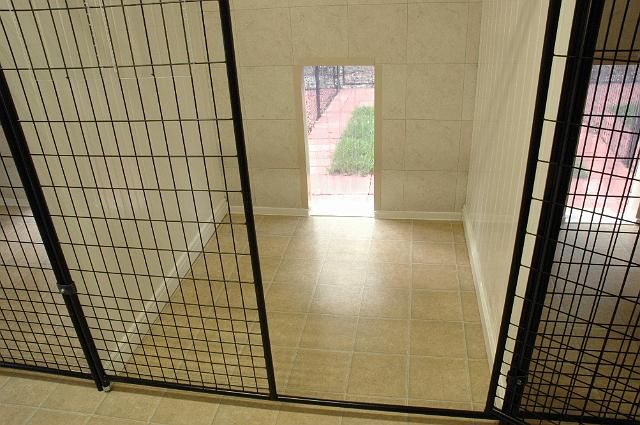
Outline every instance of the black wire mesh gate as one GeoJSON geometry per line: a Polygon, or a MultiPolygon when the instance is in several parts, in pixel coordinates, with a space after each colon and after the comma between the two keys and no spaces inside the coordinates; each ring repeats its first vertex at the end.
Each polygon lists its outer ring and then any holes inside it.
{"type": "Polygon", "coordinates": [[[640,400],[640,291],[636,248],[638,240],[638,108],[640,97],[638,78],[640,4],[635,1],[594,1],[576,2],[574,10],[567,10],[567,16],[574,17],[569,41],[555,38],[561,7],[569,8],[568,3],[556,1],[551,4],[543,64],[516,246],[488,405],[510,423],[558,423],[569,420],[584,423],[637,423],[640,400]],[[549,82],[552,68],[561,70],[558,81],[549,82]],[[557,97],[547,95],[554,84],[560,89],[557,97]]]}
{"type": "MultiPolygon", "coordinates": [[[[5,365],[58,371],[93,378],[100,389],[114,380],[269,397],[275,394],[242,125],[228,1],[86,2],[85,1],[11,1],[0,11],[3,124],[31,208],[5,201],[2,217],[3,245],[2,341],[0,360],[5,365]],[[242,213],[231,213],[236,206],[242,213]]],[[[4,178],[3,195],[23,200],[21,185],[10,170],[11,158],[3,151],[4,178]]]]}
{"type": "MultiPolygon", "coordinates": [[[[11,124],[16,122],[17,114],[12,104],[3,102],[0,117],[7,139],[0,138],[2,164],[0,176],[0,194],[3,205],[0,214],[1,237],[0,242],[1,264],[0,291],[0,365],[29,369],[34,368],[51,372],[94,378],[99,389],[107,385],[94,345],[88,334],[87,326],[69,273],[47,210],[31,159],[20,140],[24,137],[20,128],[11,124]]],[[[0,75],[0,92],[6,93],[7,87],[4,75],[0,75]]]]}
{"type": "MultiPolygon", "coordinates": [[[[636,248],[638,236],[638,142],[640,94],[635,87],[638,65],[637,31],[640,12],[635,1],[593,1],[575,7],[571,40],[566,51],[556,49],[556,36],[561,0],[551,1],[538,102],[518,240],[492,387],[485,413],[430,408],[278,396],[274,380],[253,217],[228,0],[175,0],[140,2],[111,0],[98,3],[72,0],[6,1],[0,9],[1,119],[7,141],[0,145],[0,194],[4,205],[0,211],[0,365],[92,378],[100,390],[120,381],[344,407],[479,418],[494,413],[510,421],[637,423],[639,388],[638,362],[640,318],[636,248]],[[546,107],[551,68],[558,61],[565,71],[558,109],[546,107]],[[536,193],[536,170],[546,181],[543,193],[536,193]],[[530,242],[533,261],[521,255],[530,242]],[[539,142],[550,136],[549,153],[539,142]]],[[[346,84],[345,76],[337,69],[337,84],[346,84]]]]}

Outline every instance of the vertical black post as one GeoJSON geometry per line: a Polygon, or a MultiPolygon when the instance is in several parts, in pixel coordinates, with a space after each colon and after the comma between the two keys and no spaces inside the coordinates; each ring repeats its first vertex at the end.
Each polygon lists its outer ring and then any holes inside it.
{"type": "Polygon", "coordinates": [[[316,120],[319,120],[321,116],[321,110],[320,87],[320,67],[315,65],[314,69],[315,81],[316,103],[316,120]]]}
{"type": "Polygon", "coordinates": [[[547,294],[551,269],[553,265],[557,240],[559,236],[564,215],[564,207],[569,190],[572,176],[572,169],[578,145],[591,73],[595,49],[604,7],[604,0],[590,0],[588,4],[576,3],[567,53],[553,142],[537,232],[542,238],[537,239],[532,257],[531,272],[527,283],[511,366],[507,378],[507,386],[504,400],[503,411],[510,416],[518,417],[524,389],[543,311],[547,294]]]}
{"type": "Polygon", "coordinates": [[[93,378],[98,390],[109,389],[109,383],[93,340],[77,294],[76,289],[66,262],[37,174],[22,127],[19,123],[19,119],[4,72],[0,70],[0,120],[4,132],[26,195],[28,199],[34,219],[37,225],[54,274],[56,278],[58,288],[64,300],[93,378]]]}
{"type": "Polygon", "coordinates": [[[219,4],[226,65],[235,138],[237,157],[245,215],[245,220],[253,272],[264,357],[269,387],[269,395],[272,400],[278,399],[268,327],[263,285],[260,264],[251,193],[249,171],[245,143],[237,70],[233,38],[231,14],[228,0],[220,0],[219,4]]]}
{"type": "Polygon", "coordinates": [[[538,81],[536,100],[532,122],[532,128],[521,199],[517,229],[515,238],[508,285],[505,297],[505,306],[502,314],[501,323],[486,405],[487,412],[493,408],[502,368],[508,333],[512,316],[523,252],[527,234],[526,230],[529,217],[536,175],[537,164],[544,124],[544,117],[547,101],[560,13],[562,0],[551,0],[548,8],[538,81]]]}

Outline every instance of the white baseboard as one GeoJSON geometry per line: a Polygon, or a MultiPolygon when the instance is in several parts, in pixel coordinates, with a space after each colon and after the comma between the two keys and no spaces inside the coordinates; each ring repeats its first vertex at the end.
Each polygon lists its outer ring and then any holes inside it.
{"type": "Polygon", "coordinates": [[[159,279],[154,289],[154,299],[145,301],[144,311],[139,312],[133,321],[118,340],[118,349],[112,352],[110,358],[122,369],[141,343],[141,338],[148,334],[152,325],[157,321],[159,314],[165,307],[174,293],[179,287],[180,281],[190,270],[197,257],[191,258],[189,254],[201,252],[203,247],[215,233],[215,222],[221,223],[228,212],[226,199],[221,199],[214,208],[213,214],[200,226],[199,233],[192,237],[188,245],[188,251],[176,258],[176,265],[167,273],[165,278],[159,279]]]}
{"type": "MultiPolygon", "coordinates": [[[[254,206],[253,209],[255,215],[269,215],[292,216],[308,216],[309,214],[308,209],[300,208],[286,208],[264,207],[258,207],[254,206]]],[[[244,207],[240,205],[241,206],[231,206],[231,214],[244,214],[244,207]]]]}
{"type": "Polygon", "coordinates": [[[470,262],[470,266],[476,291],[481,320],[488,360],[490,368],[492,367],[497,347],[499,324],[494,322],[487,292],[483,277],[482,267],[478,259],[477,248],[473,236],[472,226],[465,210],[463,217],[464,228],[470,262]]]}
{"type": "MultiPolygon", "coordinates": [[[[382,219],[404,219],[427,220],[452,221],[462,221],[462,213],[458,212],[434,212],[412,211],[375,211],[374,217],[382,219]]],[[[309,210],[302,208],[286,208],[264,207],[254,207],[254,214],[259,215],[303,216],[309,216],[309,210]]],[[[231,206],[231,213],[236,214],[241,214],[245,212],[243,206],[231,206]]]]}
{"type": "MultiPolygon", "coordinates": [[[[404,219],[427,220],[452,221],[462,221],[462,213],[456,212],[433,212],[411,211],[375,211],[374,217],[382,219],[404,219]]],[[[309,210],[302,208],[286,208],[264,207],[254,207],[254,214],[259,215],[303,216],[309,216],[309,210]]],[[[245,212],[243,206],[232,206],[230,211],[234,214],[241,214],[245,212]]]]}
{"type": "Polygon", "coordinates": [[[456,212],[435,212],[413,211],[387,211],[379,210],[375,212],[375,218],[386,219],[406,219],[423,220],[446,221],[462,221],[462,213],[456,212]]]}

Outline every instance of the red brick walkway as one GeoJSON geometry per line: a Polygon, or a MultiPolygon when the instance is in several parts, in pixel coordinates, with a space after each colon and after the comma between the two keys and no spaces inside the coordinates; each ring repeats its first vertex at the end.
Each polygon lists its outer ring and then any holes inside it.
{"type": "Polygon", "coordinates": [[[599,220],[602,213],[602,221],[612,221],[616,217],[634,220],[638,204],[635,200],[627,201],[631,188],[631,179],[635,177],[630,165],[637,161],[637,147],[634,153],[632,146],[633,140],[638,136],[628,133],[628,123],[623,118],[613,116],[619,104],[638,104],[640,100],[640,90],[631,83],[592,84],[589,88],[587,99],[587,112],[595,116],[584,118],[583,124],[593,127],[588,130],[583,126],[578,151],[579,158],[576,165],[589,171],[573,177],[567,204],[578,209],[571,212],[572,220],[599,220]],[[635,160],[624,161],[615,157],[636,158],[635,160]],[[592,218],[588,212],[592,212],[597,215],[592,218]]]}
{"type": "Polygon", "coordinates": [[[364,176],[354,175],[330,175],[329,170],[336,146],[355,109],[360,106],[374,106],[374,88],[349,88],[340,90],[322,116],[315,124],[308,138],[310,174],[311,208],[313,214],[346,215],[371,215],[373,211],[373,175],[364,176]]]}

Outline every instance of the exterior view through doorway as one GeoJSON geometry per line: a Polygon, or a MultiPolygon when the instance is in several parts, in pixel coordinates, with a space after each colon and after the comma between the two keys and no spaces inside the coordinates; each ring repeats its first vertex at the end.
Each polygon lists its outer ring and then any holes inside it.
{"type": "Polygon", "coordinates": [[[640,128],[640,93],[637,82],[637,65],[621,64],[596,64],[592,67],[587,94],[587,106],[583,119],[584,127],[580,134],[565,214],[565,221],[569,223],[586,223],[619,224],[620,220],[635,224],[640,216],[640,170],[638,166],[638,144],[640,128]]]}
{"type": "Polygon", "coordinates": [[[357,216],[373,216],[374,208],[374,192],[375,76],[374,66],[305,66],[303,76],[303,102],[308,158],[310,213],[314,215],[357,216]]]}

